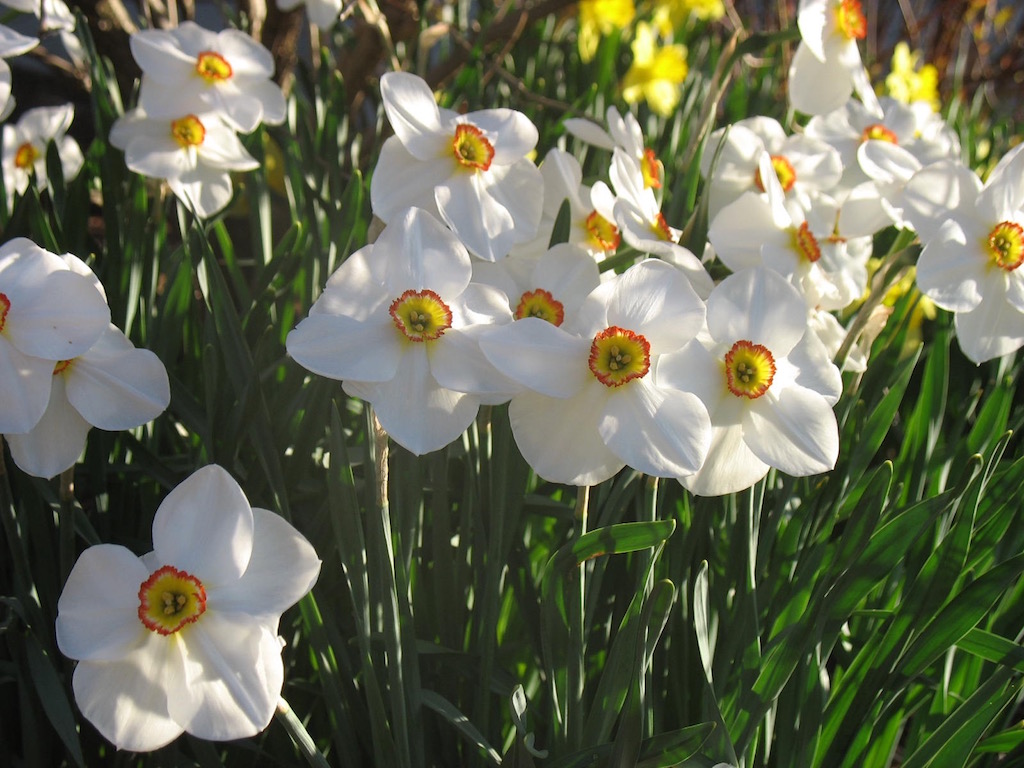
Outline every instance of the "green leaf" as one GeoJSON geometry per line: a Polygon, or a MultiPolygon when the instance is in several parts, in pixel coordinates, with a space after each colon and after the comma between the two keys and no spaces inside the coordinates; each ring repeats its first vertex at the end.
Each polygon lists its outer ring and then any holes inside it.
{"type": "Polygon", "coordinates": [[[84,768],[85,762],[78,736],[74,714],[59,675],[49,654],[43,649],[34,636],[26,636],[25,648],[28,665],[34,686],[45,713],[76,764],[84,768]]]}

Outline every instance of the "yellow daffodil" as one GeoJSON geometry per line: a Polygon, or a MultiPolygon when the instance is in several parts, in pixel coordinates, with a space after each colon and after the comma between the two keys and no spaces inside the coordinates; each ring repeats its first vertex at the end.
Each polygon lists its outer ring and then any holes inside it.
{"type": "Polygon", "coordinates": [[[592,60],[597,50],[600,38],[616,29],[624,29],[632,23],[636,12],[633,0],[580,0],[578,21],[579,25],[578,45],[581,58],[585,62],[592,60]]]}
{"type": "Polygon", "coordinates": [[[657,114],[667,117],[673,112],[680,98],[680,85],[686,78],[688,71],[686,47],[680,44],[659,45],[653,27],[640,21],[636,27],[632,50],[634,59],[622,82],[623,98],[630,104],[645,100],[657,114]]]}
{"type": "Polygon", "coordinates": [[[921,52],[912,52],[906,42],[899,42],[894,49],[890,71],[885,80],[885,92],[895,99],[907,103],[918,101],[924,101],[929,103],[935,111],[939,111],[940,105],[938,93],[938,71],[932,64],[920,65],[921,52]]]}
{"type": "Polygon", "coordinates": [[[656,0],[655,22],[663,35],[667,35],[683,26],[691,16],[703,21],[715,21],[725,16],[725,8],[722,0],[656,0]]]}

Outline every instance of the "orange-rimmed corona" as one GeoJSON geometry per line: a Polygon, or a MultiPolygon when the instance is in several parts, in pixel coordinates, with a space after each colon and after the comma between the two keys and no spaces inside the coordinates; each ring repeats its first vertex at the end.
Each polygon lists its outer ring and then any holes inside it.
{"type": "Polygon", "coordinates": [[[764,346],[747,340],[738,340],[725,355],[725,370],[727,387],[734,396],[750,399],[757,399],[767,392],[773,381],[776,370],[773,354],[764,346]]]}
{"type": "Polygon", "coordinates": [[[185,149],[202,145],[205,139],[206,130],[204,125],[196,115],[190,114],[175,120],[171,120],[171,133],[176,142],[185,149]]]}
{"type": "Polygon", "coordinates": [[[614,252],[620,244],[621,236],[617,227],[594,209],[587,217],[585,225],[588,235],[587,241],[590,246],[606,253],[614,252]]]}
{"type": "Polygon", "coordinates": [[[233,75],[233,70],[230,64],[221,54],[211,51],[203,51],[198,54],[195,68],[196,74],[209,84],[229,80],[233,75]]]}
{"type": "MultiPolygon", "coordinates": [[[[772,166],[777,176],[783,191],[788,193],[794,186],[797,180],[797,174],[791,162],[784,155],[771,155],[770,158],[772,166]]],[[[756,188],[761,192],[765,192],[766,190],[759,168],[755,170],[754,183],[756,188]]]]}
{"type": "Polygon", "coordinates": [[[149,578],[140,585],[138,594],[139,600],[138,617],[147,628],[161,635],[167,636],[177,632],[187,625],[196,622],[206,610],[207,604],[206,591],[199,579],[185,571],[177,569],[169,565],[165,565],[151,574],[149,578]]]}
{"type": "Polygon", "coordinates": [[[898,137],[892,130],[879,123],[875,123],[868,126],[862,131],[861,138],[861,142],[872,140],[884,141],[898,146],[898,137]]]}
{"type": "Polygon", "coordinates": [[[455,159],[459,165],[468,169],[485,171],[489,169],[495,153],[494,147],[481,130],[472,124],[460,123],[456,128],[452,146],[455,159]]]}
{"type": "Polygon", "coordinates": [[[645,376],[650,368],[650,346],[645,337],[632,331],[615,326],[611,326],[595,335],[591,347],[588,364],[593,375],[604,385],[612,388],[622,386],[628,382],[645,376]]]}
{"type": "Polygon", "coordinates": [[[10,300],[4,293],[0,293],[0,333],[4,330],[6,323],[7,316],[10,310],[11,304],[10,300]]]}
{"type": "Polygon", "coordinates": [[[791,229],[792,246],[794,250],[802,260],[812,263],[817,262],[821,256],[820,246],[817,239],[814,234],[810,231],[808,223],[805,221],[799,227],[791,229]]]}
{"type": "Polygon", "coordinates": [[[407,340],[414,342],[424,342],[436,340],[452,325],[452,313],[450,309],[436,292],[429,290],[418,290],[409,289],[393,301],[388,310],[396,327],[407,340]]]}
{"type": "Polygon", "coordinates": [[[538,288],[523,293],[517,306],[515,312],[516,319],[522,319],[528,317],[535,317],[546,321],[556,326],[560,326],[564,320],[564,307],[548,290],[538,288]]]}
{"type": "Polygon", "coordinates": [[[17,149],[14,159],[14,163],[17,168],[26,171],[31,170],[41,155],[40,150],[30,142],[25,142],[17,149]]]}
{"type": "Polygon", "coordinates": [[[644,182],[645,188],[650,188],[659,189],[662,187],[661,174],[661,165],[653,149],[645,148],[641,164],[641,169],[644,182]]]}
{"type": "Polygon", "coordinates": [[[867,21],[860,0],[841,0],[836,9],[836,24],[841,35],[850,40],[865,39],[867,32],[867,21]]]}
{"type": "Polygon", "coordinates": [[[985,244],[985,249],[992,265],[1008,272],[1016,270],[1024,261],[1024,228],[1015,222],[1005,221],[996,225],[991,231],[985,244]]]}

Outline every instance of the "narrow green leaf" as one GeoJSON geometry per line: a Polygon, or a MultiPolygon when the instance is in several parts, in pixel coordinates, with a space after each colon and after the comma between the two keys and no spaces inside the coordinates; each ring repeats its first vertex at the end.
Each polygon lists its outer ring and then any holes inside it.
{"type": "Polygon", "coordinates": [[[37,695],[48,718],[71,757],[78,766],[85,767],[85,762],[78,736],[75,718],[63,684],[51,658],[32,635],[26,635],[25,651],[29,669],[37,695]]]}

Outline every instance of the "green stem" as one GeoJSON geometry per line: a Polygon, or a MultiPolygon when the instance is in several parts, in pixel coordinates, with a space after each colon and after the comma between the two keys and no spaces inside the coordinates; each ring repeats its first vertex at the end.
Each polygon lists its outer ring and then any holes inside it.
{"type": "Polygon", "coordinates": [[[75,559],[75,531],[74,486],[73,479],[74,471],[73,467],[61,472],[59,480],[59,498],[60,506],[58,519],[60,583],[64,583],[69,575],[75,559]]]}
{"type": "MultiPolygon", "coordinates": [[[[567,661],[566,707],[565,722],[567,742],[570,746],[578,748],[582,746],[577,740],[581,738],[584,719],[582,709],[586,654],[585,641],[586,571],[589,563],[583,562],[577,568],[578,588],[572,592],[572,600],[569,607],[570,625],[569,657],[567,661]]],[[[575,510],[575,516],[577,523],[577,539],[587,534],[588,523],[591,486],[578,487],[575,510]]]]}
{"type": "Polygon", "coordinates": [[[317,748],[312,738],[301,721],[293,711],[285,699],[281,697],[278,702],[277,709],[278,720],[284,725],[294,743],[312,768],[330,768],[329,763],[317,748]]]}

